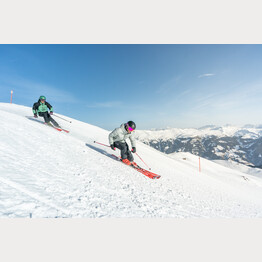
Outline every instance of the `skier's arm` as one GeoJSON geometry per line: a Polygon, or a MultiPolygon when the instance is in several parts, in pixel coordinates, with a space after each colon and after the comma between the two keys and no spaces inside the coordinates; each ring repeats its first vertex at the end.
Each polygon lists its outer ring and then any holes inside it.
{"type": "Polygon", "coordinates": [[[37,110],[39,105],[37,101],[36,103],[33,104],[32,110],[34,115],[37,114],[37,110]]]}
{"type": "Polygon", "coordinates": [[[118,133],[117,129],[113,130],[109,135],[109,143],[111,146],[114,142],[114,139],[117,135],[118,133]]]}
{"type": "Polygon", "coordinates": [[[49,109],[51,113],[52,111],[53,113],[53,108],[47,101],[46,104],[49,109]]]}

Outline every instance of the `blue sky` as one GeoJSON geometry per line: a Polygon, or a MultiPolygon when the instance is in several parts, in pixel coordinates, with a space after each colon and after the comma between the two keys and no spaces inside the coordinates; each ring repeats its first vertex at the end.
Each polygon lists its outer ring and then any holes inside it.
{"type": "Polygon", "coordinates": [[[47,96],[47,101],[53,105],[54,111],[103,128],[110,130],[129,120],[136,121],[138,129],[164,128],[169,127],[198,127],[211,124],[219,125],[230,124],[236,125],[253,124],[261,124],[262,82],[262,45],[0,45],[0,102],[10,102],[10,91],[14,90],[13,103],[30,106],[42,95],[47,96]]]}

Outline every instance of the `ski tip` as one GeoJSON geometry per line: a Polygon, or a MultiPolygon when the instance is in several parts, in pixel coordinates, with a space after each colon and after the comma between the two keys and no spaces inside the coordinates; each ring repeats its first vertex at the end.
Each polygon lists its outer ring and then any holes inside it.
{"type": "Polygon", "coordinates": [[[152,179],[158,179],[162,176],[153,176],[152,179]]]}

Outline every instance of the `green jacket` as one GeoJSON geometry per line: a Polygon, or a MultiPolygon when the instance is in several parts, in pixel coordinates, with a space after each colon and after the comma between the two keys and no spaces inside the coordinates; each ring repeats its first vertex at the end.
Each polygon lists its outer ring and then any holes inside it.
{"type": "Polygon", "coordinates": [[[38,114],[40,112],[48,112],[48,108],[50,111],[51,112],[53,112],[53,108],[48,102],[42,103],[41,103],[39,99],[38,102],[34,103],[33,108],[32,107],[33,114],[38,114]]]}

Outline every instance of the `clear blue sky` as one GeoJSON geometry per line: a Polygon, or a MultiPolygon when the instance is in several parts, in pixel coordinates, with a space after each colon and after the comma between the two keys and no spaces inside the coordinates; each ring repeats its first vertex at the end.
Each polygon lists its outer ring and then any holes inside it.
{"type": "Polygon", "coordinates": [[[210,124],[220,125],[227,124],[240,125],[249,124],[262,124],[262,45],[0,45],[0,102],[10,102],[10,91],[14,90],[13,103],[31,107],[40,95],[45,95],[54,108],[54,112],[60,113],[97,126],[110,130],[129,120],[136,121],[138,129],[144,129],[172,127],[199,127],[210,124]]]}

